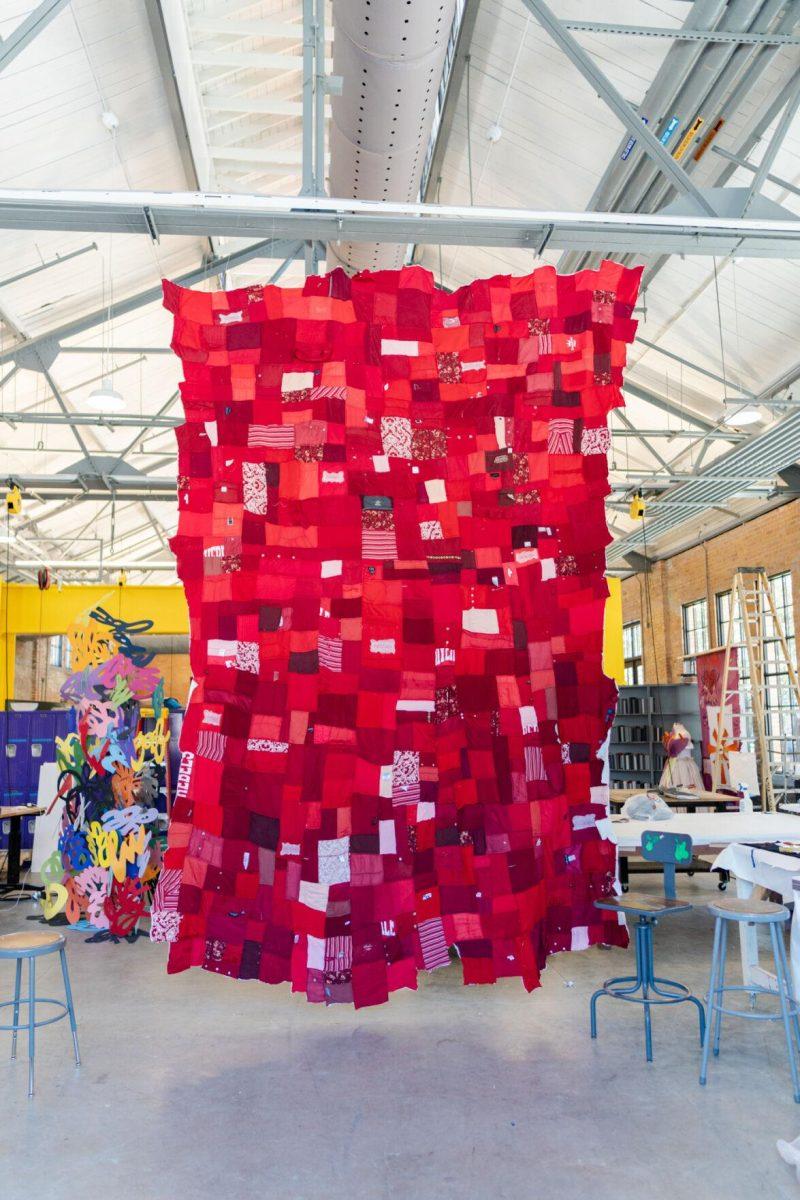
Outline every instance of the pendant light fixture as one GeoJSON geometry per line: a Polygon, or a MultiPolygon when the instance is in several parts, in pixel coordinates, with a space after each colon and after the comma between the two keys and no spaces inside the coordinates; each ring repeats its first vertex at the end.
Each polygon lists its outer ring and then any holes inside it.
{"type": "Polygon", "coordinates": [[[751,405],[746,405],[738,409],[728,409],[726,403],[726,412],[722,422],[726,425],[735,427],[749,425],[762,421],[762,416],[758,409],[751,405]]]}
{"type": "Polygon", "coordinates": [[[99,412],[119,412],[125,410],[126,404],[122,394],[113,387],[112,381],[108,378],[104,378],[99,386],[88,395],[85,402],[87,408],[99,412]]]}

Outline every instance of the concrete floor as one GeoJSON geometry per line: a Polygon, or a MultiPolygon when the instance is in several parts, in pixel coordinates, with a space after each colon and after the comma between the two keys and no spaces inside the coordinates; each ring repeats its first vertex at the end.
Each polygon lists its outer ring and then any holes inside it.
{"type": "MultiPolygon", "coordinates": [[[[85,1064],[76,1072],[66,1023],[44,1028],[38,1035],[37,1096],[26,1100],[26,1045],[15,1064],[0,1059],[0,1191],[1,1200],[64,1200],[65,1195],[107,1195],[119,1200],[278,1200],[584,1200],[696,1200],[718,1194],[729,1200],[797,1200],[800,1186],[775,1151],[775,1138],[800,1134],[800,1106],[793,1101],[780,1027],[728,1020],[719,1060],[712,1061],[708,1088],[698,1087],[697,1015],[689,1005],[655,1014],[655,1063],[645,1064],[640,1009],[601,1000],[599,1041],[588,1037],[588,995],[604,976],[626,972],[630,957],[626,951],[599,949],[551,959],[543,988],[529,997],[516,980],[485,988],[461,987],[457,965],[422,979],[418,993],[397,992],[386,1006],[356,1013],[346,1008],[321,1009],[281,988],[237,982],[196,971],[167,978],[165,948],[141,939],[134,945],[85,944],[85,934],[69,930],[69,953],[85,1064]]],[[[656,965],[703,992],[710,950],[710,918],[702,908],[665,922],[656,932],[656,965]]],[[[701,903],[717,894],[713,879],[681,879],[681,893],[701,903]]],[[[22,927],[31,905],[0,905],[0,931],[22,927]]],[[[38,972],[43,994],[58,995],[55,962],[43,961],[38,972]]],[[[2,963],[0,990],[8,996],[13,968],[2,963]]]]}

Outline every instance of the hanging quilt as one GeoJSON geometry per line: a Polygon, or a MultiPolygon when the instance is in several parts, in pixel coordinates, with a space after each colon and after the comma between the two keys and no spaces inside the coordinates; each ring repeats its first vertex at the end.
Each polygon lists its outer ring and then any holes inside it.
{"type": "Polygon", "coordinates": [[[185,424],[179,428],[178,532],[172,543],[190,607],[193,690],[183,729],[181,773],[153,920],[153,937],[170,941],[169,971],[199,966],[228,976],[290,983],[313,1001],[375,1005],[458,954],[465,984],[516,976],[535,989],[549,953],[627,940],[623,926],[592,903],[613,889],[616,852],[608,833],[604,751],[617,693],[602,668],[609,409],[621,403],[620,386],[640,273],[607,261],[599,269],[561,278],[548,266],[520,279],[501,275],[445,294],[422,267],[348,277],[341,269],[291,290],[273,286],[207,294],[164,283],[165,305],[174,315],[173,348],[183,361],[185,424]]]}

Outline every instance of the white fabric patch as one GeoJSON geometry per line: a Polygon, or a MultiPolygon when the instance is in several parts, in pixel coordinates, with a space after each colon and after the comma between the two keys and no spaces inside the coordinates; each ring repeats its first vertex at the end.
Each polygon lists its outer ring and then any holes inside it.
{"type": "Polygon", "coordinates": [[[410,340],[382,339],[381,344],[381,355],[394,355],[419,356],[419,342],[410,340]]]}
{"type": "Polygon", "coordinates": [[[212,445],[217,447],[218,441],[218,431],[216,422],[205,422],[204,425],[205,431],[212,445]]]}
{"type": "Polygon", "coordinates": [[[204,709],[202,719],[202,723],[213,727],[218,727],[221,725],[222,715],[221,713],[213,712],[212,710],[204,709]]]}
{"type": "Polygon", "coordinates": [[[576,815],[572,821],[572,827],[574,831],[595,827],[596,823],[596,818],[592,813],[576,815]]]}
{"type": "Polygon", "coordinates": [[[343,483],[345,479],[344,471],[331,471],[323,470],[321,480],[324,483],[343,483]]]}
{"type": "Polygon", "coordinates": [[[495,609],[472,609],[462,611],[462,626],[464,630],[475,633],[494,634],[499,633],[499,625],[498,614],[495,609]]]}
{"type": "Polygon", "coordinates": [[[474,362],[462,362],[461,366],[462,370],[462,373],[469,371],[485,369],[486,365],[485,361],[476,361],[474,362]]]}
{"type": "Polygon", "coordinates": [[[494,421],[495,435],[498,447],[502,449],[506,447],[506,419],[501,416],[495,416],[494,421]]]}
{"type": "Polygon", "coordinates": [[[396,643],[395,639],[370,639],[370,652],[374,654],[395,654],[396,650],[396,643]]]}
{"type": "Polygon", "coordinates": [[[424,520],[420,522],[421,539],[425,540],[444,540],[443,529],[440,520],[433,520],[424,520]]]}
{"type": "Polygon", "coordinates": [[[207,651],[210,658],[221,658],[234,660],[236,659],[238,643],[234,640],[210,639],[208,643],[207,651]]]}
{"type": "Polygon", "coordinates": [[[410,419],[396,416],[381,417],[381,436],[383,453],[388,457],[397,457],[409,459],[412,457],[412,427],[410,419]]]}
{"type": "Polygon", "coordinates": [[[346,882],[350,881],[349,837],[343,837],[338,839],[326,840],[320,840],[318,847],[318,867],[320,883],[331,884],[346,882]]]}
{"type": "Polygon", "coordinates": [[[379,823],[379,854],[396,854],[396,830],[394,820],[381,820],[379,823]]]}
{"type": "Polygon", "coordinates": [[[342,574],[343,560],[323,560],[321,563],[321,578],[328,578],[342,574]]]}
{"type": "Polygon", "coordinates": [[[519,710],[523,734],[527,734],[538,731],[538,720],[534,706],[523,705],[519,710]]]}
{"type": "Polygon", "coordinates": [[[266,515],[268,498],[266,464],[259,462],[242,462],[242,471],[243,503],[245,511],[258,515],[266,515]]]}
{"type": "Polygon", "coordinates": [[[387,455],[376,455],[372,457],[373,467],[376,473],[386,473],[390,471],[389,459],[387,455]]]}
{"type": "Polygon", "coordinates": [[[258,675],[260,663],[258,642],[241,641],[237,643],[236,664],[236,669],[258,675]]]}
{"type": "Polygon", "coordinates": [[[575,926],[572,930],[571,950],[574,951],[586,949],[589,947],[588,926],[575,926]]]}
{"type": "Polygon", "coordinates": [[[283,856],[299,856],[301,848],[299,844],[285,842],[281,844],[279,853],[283,856]]]}
{"type": "Polygon", "coordinates": [[[300,884],[298,898],[300,903],[316,911],[325,912],[327,908],[329,889],[327,884],[302,880],[300,884]]]}
{"type": "Polygon", "coordinates": [[[391,798],[393,786],[393,764],[383,764],[380,769],[379,796],[385,798],[391,798]]]}
{"type": "Polygon", "coordinates": [[[312,387],[314,382],[314,372],[287,372],[282,375],[281,388],[283,393],[301,390],[312,387]]]}
{"type": "Polygon", "coordinates": [[[541,560],[542,576],[542,581],[547,581],[556,578],[556,568],[555,559],[551,558],[541,560]]]}
{"type": "Polygon", "coordinates": [[[398,700],[396,706],[396,711],[421,712],[435,712],[435,702],[432,700],[424,700],[420,699],[416,700],[407,699],[405,700],[398,700]]]}
{"type": "Polygon", "coordinates": [[[324,971],[325,961],[325,939],[316,937],[309,935],[307,938],[307,967],[312,970],[324,971]]]}
{"type": "Polygon", "coordinates": [[[417,821],[431,820],[435,818],[436,812],[436,807],[434,802],[418,802],[416,809],[416,817],[417,821]]]}
{"type": "Polygon", "coordinates": [[[439,479],[425,481],[426,492],[430,503],[437,503],[447,501],[446,481],[439,479]]]}
{"type": "Polygon", "coordinates": [[[247,742],[247,750],[259,752],[278,753],[288,753],[290,743],[261,738],[249,738],[247,742]]]}
{"type": "Polygon", "coordinates": [[[220,312],[217,315],[218,323],[221,325],[226,325],[243,322],[244,318],[243,310],[226,313],[220,312]]]}

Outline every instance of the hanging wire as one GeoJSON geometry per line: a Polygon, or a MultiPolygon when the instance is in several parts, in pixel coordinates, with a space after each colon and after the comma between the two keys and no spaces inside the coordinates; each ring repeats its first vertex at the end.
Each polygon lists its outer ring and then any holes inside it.
{"type": "Polygon", "coordinates": [[[466,113],[467,135],[467,155],[469,190],[469,197],[470,205],[474,206],[473,181],[472,154],[471,141],[471,99],[470,86],[471,64],[471,55],[467,55],[465,59],[466,65],[466,113]]]}
{"type": "MultiPolygon", "coordinates": [[[[443,253],[441,241],[438,246],[439,268],[439,279],[440,287],[444,288],[443,273],[443,253]]],[[[437,183],[437,189],[436,200],[437,204],[441,204],[441,187],[442,179],[440,174],[437,183]]]]}
{"type": "Polygon", "coordinates": [[[716,256],[712,260],[713,264],[714,280],[717,312],[720,349],[721,368],[724,392],[723,402],[727,407],[728,387],[722,322],[720,296],[718,280],[717,261],[716,256]]]}

